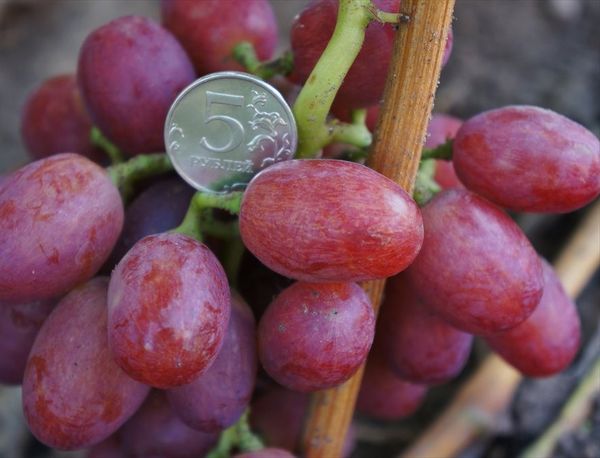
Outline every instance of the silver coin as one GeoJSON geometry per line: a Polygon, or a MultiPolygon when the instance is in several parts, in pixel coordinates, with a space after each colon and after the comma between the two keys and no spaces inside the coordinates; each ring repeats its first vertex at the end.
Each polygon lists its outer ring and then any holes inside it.
{"type": "Polygon", "coordinates": [[[297,130],[291,109],[278,91],[270,85],[251,75],[239,72],[219,72],[200,78],[183,90],[171,107],[167,115],[164,132],[166,149],[175,169],[185,181],[198,190],[217,192],[226,192],[243,189],[255,174],[271,164],[293,158],[297,142],[297,130]]]}

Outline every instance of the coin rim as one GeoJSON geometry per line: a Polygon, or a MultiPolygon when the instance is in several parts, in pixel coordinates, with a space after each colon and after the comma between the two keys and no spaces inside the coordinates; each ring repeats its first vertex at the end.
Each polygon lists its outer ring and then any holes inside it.
{"type": "MultiPolygon", "coordinates": [[[[252,82],[260,86],[272,94],[274,97],[282,106],[291,121],[292,149],[294,153],[290,159],[294,158],[298,140],[296,121],[291,108],[285,99],[277,89],[268,83],[257,77],[248,73],[235,71],[224,71],[209,74],[199,78],[184,88],[175,99],[171,105],[167,114],[164,126],[163,138],[166,153],[170,159],[170,161],[178,175],[191,186],[198,191],[219,194],[224,194],[232,192],[225,190],[219,191],[201,187],[190,178],[184,172],[177,162],[168,145],[168,136],[170,129],[170,122],[178,105],[187,94],[192,91],[198,86],[214,79],[230,78],[239,79],[252,82]]],[[[250,181],[260,172],[269,167],[265,167],[253,175],[250,181]]]]}

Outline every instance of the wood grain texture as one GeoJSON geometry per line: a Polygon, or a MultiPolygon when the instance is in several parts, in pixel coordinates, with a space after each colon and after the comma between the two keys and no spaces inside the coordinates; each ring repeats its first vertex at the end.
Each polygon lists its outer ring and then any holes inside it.
{"type": "MultiPolygon", "coordinates": [[[[400,25],[395,43],[394,54],[387,81],[379,121],[367,165],[401,185],[408,193],[412,192],[441,69],[446,37],[451,23],[455,0],[403,0],[401,11],[410,17],[410,22],[400,25]]],[[[364,365],[350,380],[338,387],[314,394],[305,427],[301,455],[310,458],[326,458],[341,457],[342,446],[350,424],[364,369],[364,365]]],[[[362,285],[369,296],[377,313],[382,298],[385,280],[367,282],[362,285]]]]}

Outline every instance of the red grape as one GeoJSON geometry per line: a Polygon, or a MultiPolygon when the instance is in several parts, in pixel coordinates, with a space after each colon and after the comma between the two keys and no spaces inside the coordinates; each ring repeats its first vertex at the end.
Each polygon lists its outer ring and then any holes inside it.
{"type": "Polygon", "coordinates": [[[136,414],[122,427],[121,434],[123,446],[129,458],[196,458],[204,456],[217,441],[218,435],[203,433],[190,428],[177,417],[168,402],[164,393],[154,390],[136,414]]]}
{"type": "Polygon", "coordinates": [[[260,321],[258,331],[259,357],[264,368],[278,383],[297,391],[313,391],[339,385],[350,377],[365,360],[374,336],[374,314],[369,300],[365,292],[357,285],[352,283],[334,284],[314,284],[298,282],[283,291],[267,309],[260,321]]]}
{"type": "MultiPolygon", "coordinates": [[[[367,27],[363,46],[345,78],[336,98],[337,109],[344,107],[366,107],[378,103],[382,96],[392,54],[394,34],[393,25],[373,22],[367,27]]],[[[294,69],[290,77],[295,82],[301,85],[305,82],[328,43],[335,27],[338,9],[338,0],[314,0],[295,19],[292,25],[290,38],[294,59],[294,69]]],[[[399,12],[400,0],[375,0],[375,4],[386,11],[399,12]]]]}
{"type": "Polygon", "coordinates": [[[567,295],[551,266],[546,261],[542,259],[544,278],[545,283],[543,295],[538,306],[531,316],[519,325],[505,332],[485,337],[486,342],[508,362],[524,374],[531,377],[539,377],[552,375],[565,369],[571,362],[579,349],[580,337],[580,322],[575,305],[567,295]]]}
{"type": "MultiPolygon", "coordinates": [[[[460,119],[444,114],[433,114],[428,126],[427,139],[425,144],[425,148],[435,148],[443,144],[447,141],[454,138],[456,133],[463,123],[460,119]]],[[[456,175],[453,164],[451,160],[436,160],[436,167],[434,179],[442,189],[447,189],[455,187],[464,187],[456,175]]]]}
{"type": "Polygon", "coordinates": [[[148,236],[139,241],[118,264],[111,277],[108,295],[108,320],[109,342],[115,360],[132,378],[155,387],[168,388],[190,383],[213,363],[222,344],[230,314],[230,294],[226,276],[219,262],[206,246],[185,235],[168,233],[148,236]]]}
{"type": "Polygon", "coordinates": [[[472,336],[453,327],[429,309],[419,300],[405,275],[401,274],[387,281],[385,297],[381,312],[381,318],[378,322],[378,335],[382,340],[391,369],[399,376],[408,381],[428,385],[446,382],[454,377],[462,370],[470,352],[472,343],[472,336]]]}
{"type": "Polygon", "coordinates": [[[228,70],[245,70],[232,57],[233,47],[243,41],[253,43],[258,59],[265,60],[271,58],[276,48],[278,35],[276,18],[268,0],[245,0],[240,2],[217,0],[161,0],[161,13],[163,25],[175,35],[189,54],[197,71],[201,75],[213,72],[228,70]]]}
{"type": "Polygon", "coordinates": [[[76,80],[75,75],[67,74],[47,79],[30,95],[25,104],[21,118],[21,134],[25,145],[30,154],[35,158],[42,158],[53,154],[65,152],[75,152],[98,162],[104,159],[105,155],[90,143],[90,134],[92,126],[91,121],[83,105],[76,80]]]}
{"type": "Polygon", "coordinates": [[[423,230],[420,212],[414,201],[398,185],[377,172],[358,164],[335,160],[290,160],[273,165],[255,176],[245,192],[240,211],[240,232],[246,247],[269,268],[287,277],[313,282],[359,281],[391,276],[406,268],[414,259],[422,243],[423,230]]]}
{"type": "Polygon", "coordinates": [[[357,401],[357,408],[359,412],[374,419],[385,420],[396,420],[413,414],[421,404],[427,392],[427,387],[423,385],[410,383],[396,376],[387,365],[383,356],[375,347],[369,356],[357,401]]]}
{"type": "Polygon", "coordinates": [[[93,120],[104,134],[126,153],[134,154],[164,151],[163,127],[168,110],[179,92],[194,80],[195,74],[188,56],[172,34],[148,18],[132,16],[125,16],[114,20],[92,32],[84,42],[80,51],[78,69],[78,79],[82,94],[93,120]]]}
{"type": "Polygon", "coordinates": [[[167,396],[176,414],[189,426],[205,432],[217,432],[230,426],[236,422],[249,404],[256,378],[257,368],[257,358],[255,321],[250,309],[237,294],[232,293],[231,315],[227,332],[222,346],[213,364],[199,377],[189,384],[168,391],[167,396]]]}
{"type": "Polygon", "coordinates": [[[278,448],[265,448],[263,449],[234,455],[234,458],[293,458],[296,456],[286,450],[278,448]]]}
{"type": "Polygon", "coordinates": [[[89,449],[86,458],[128,458],[125,452],[122,447],[119,433],[117,432],[111,436],[107,439],[95,445],[89,449]]]}
{"type": "Polygon", "coordinates": [[[23,381],[23,406],[26,419],[32,433],[41,441],[49,446],[61,449],[77,449],[98,443],[112,434],[136,411],[148,393],[148,387],[132,380],[116,365],[109,351],[106,333],[106,295],[108,280],[104,278],[97,278],[74,290],[62,299],[43,325],[30,353],[23,381]]]}
{"type": "Polygon", "coordinates": [[[122,228],[123,218],[123,207],[119,193],[102,168],[85,158],[75,154],[65,153],[48,157],[27,165],[8,176],[0,186],[0,231],[3,235],[0,241],[0,302],[23,303],[60,296],[93,276],[108,257],[122,228]]]}
{"type": "Polygon", "coordinates": [[[467,187],[497,204],[513,210],[539,212],[568,212],[584,206],[600,194],[600,143],[597,137],[582,126],[553,111],[531,106],[509,106],[482,113],[466,121],[458,132],[453,145],[453,160],[458,176],[467,187]]]}
{"type": "Polygon", "coordinates": [[[449,189],[441,192],[422,209],[425,231],[423,246],[419,254],[407,272],[418,295],[426,305],[434,309],[440,316],[459,329],[475,334],[488,334],[510,329],[525,320],[534,310],[542,296],[543,282],[541,263],[530,243],[517,225],[502,211],[484,199],[466,190],[460,189],[449,189]]]}
{"type": "Polygon", "coordinates": [[[57,301],[52,299],[32,303],[13,306],[0,304],[0,355],[0,384],[21,384],[29,353],[39,330],[43,323],[54,307],[57,301]]]}

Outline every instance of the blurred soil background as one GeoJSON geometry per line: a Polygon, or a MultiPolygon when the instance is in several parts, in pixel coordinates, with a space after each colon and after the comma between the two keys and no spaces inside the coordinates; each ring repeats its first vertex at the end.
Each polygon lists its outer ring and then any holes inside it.
{"type": "MultiPolygon", "coordinates": [[[[442,75],[434,110],[465,118],[485,110],[509,104],[533,104],[552,109],[590,128],[596,135],[600,135],[600,0],[456,0],[453,54],[442,75]]],[[[20,110],[28,93],[45,78],[58,74],[75,71],[79,46],[90,31],[113,18],[127,14],[140,14],[158,19],[159,3],[153,0],[0,0],[0,175],[28,162],[19,134],[20,110]]],[[[487,457],[499,458],[516,456],[524,446],[540,435],[555,418],[568,395],[594,359],[600,355],[600,277],[598,273],[577,301],[583,325],[584,346],[573,367],[561,375],[541,380],[525,380],[501,423],[495,425],[463,454],[464,458],[487,457]]],[[[368,458],[394,457],[430,421],[482,359],[488,350],[478,342],[465,372],[456,382],[432,390],[426,403],[413,418],[395,423],[376,423],[358,418],[359,446],[353,456],[368,458]]],[[[23,423],[18,388],[0,387],[0,458],[56,456],[82,456],[78,453],[49,452],[31,439],[23,423]]],[[[541,254],[552,261],[585,211],[560,216],[518,215],[517,219],[541,254]]],[[[578,431],[562,438],[555,456],[584,458],[600,457],[600,402],[597,398],[589,417],[578,431]]],[[[282,50],[286,48],[289,24],[307,0],[271,0],[280,19],[282,50]]],[[[600,250],[600,220],[596,248],[600,250]]]]}

